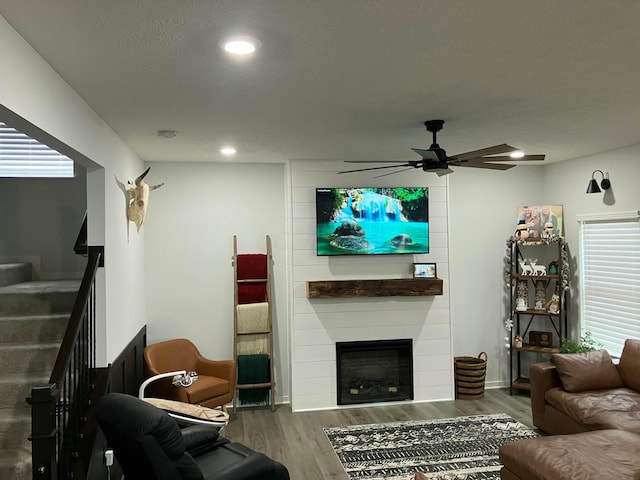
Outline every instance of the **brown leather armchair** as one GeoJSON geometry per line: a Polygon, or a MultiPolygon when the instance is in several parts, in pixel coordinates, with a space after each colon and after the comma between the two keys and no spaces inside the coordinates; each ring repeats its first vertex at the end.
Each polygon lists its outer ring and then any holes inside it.
{"type": "Polygon", "coordinates": [[[147,389],[147,396],[159,397],[212,408],[220,406],[226,412],[226,404],[231,403],[234,397],[236,386],[236,362],[232,360],[217,361],[208,359],[202,356],[194,344],[189,339],[173,339],[149,345],[144,349],[145,373],[146,378],[156,375],[179,370],[194,371],[198,374],[198,379],[186,387],[172,385],[172,378],[162,378],[150,384],[147,389]]]}

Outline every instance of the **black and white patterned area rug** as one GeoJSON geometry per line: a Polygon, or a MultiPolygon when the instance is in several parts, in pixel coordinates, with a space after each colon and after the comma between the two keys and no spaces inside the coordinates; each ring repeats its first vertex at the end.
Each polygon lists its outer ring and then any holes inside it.
{"type": "Polygon", "coordinates": [[[343,427],[323,428],[350,480],[362,479],[375,480],[412,480],[416,472],[422,472],[431,480],[490,480],[499,479],[500,464],[498,458],[498,448],[503,444],[525,438],[537,437],[537,433],[505,414],[494,414],[421,421],[400,422],[343,427]]]}

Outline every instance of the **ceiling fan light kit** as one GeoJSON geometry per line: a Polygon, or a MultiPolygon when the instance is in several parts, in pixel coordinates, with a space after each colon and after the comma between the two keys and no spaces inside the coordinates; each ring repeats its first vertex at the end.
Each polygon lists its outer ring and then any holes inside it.
{"type": "Polygon", "coordinates": [[[235,155],[237,152],[234,146],[224,146],[220,149],[220,153],[227,156],[235,155]]]}
{"type": "Polygon", "coordinates": [[[224,39],[221,43],[222,46],[225,51],[231,54],[240,56],[249,55],[255,52],[262,44],[256,39],[252,37],[244,35],[238,35],[240,36],[235,36],[224,39]]]}
{"type": "Polygon", "coordinates": [[[432,144],[428,149],[412,148],[414,152],[421,156],[421,160],[403,161],[346,161],[346,163],[395,163],[395,165],[389,165],[336,172],[340,174],[391,168],[402,168],[391,173],[417,168],[427,171],[434,171],[439,177],[454,172],[450,167],[468,167],[499,170],[505,170],[515,167],[515,164],[501,163],[507,161],[542,161],[546,156],[542,154],[530,155],[523,154],[519,149],[506,144],[497,145],[459,154],[449,157],[446,152],[437,142],[437,133],[443,129],[444,120],[429,120],[424,123],[428,132],[432,133],[432,144]]]}

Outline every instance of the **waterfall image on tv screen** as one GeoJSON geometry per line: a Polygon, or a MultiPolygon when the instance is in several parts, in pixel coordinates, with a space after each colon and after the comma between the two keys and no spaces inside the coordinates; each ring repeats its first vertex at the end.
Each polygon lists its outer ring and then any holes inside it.
{"type": "Polygon", "coordinates": [[[378,188],[316,188],[316,221],[317,255],[366,255],[389,254],[416,254],[429,252],[428,193],[428,187],[382,187],[378,188]]]}

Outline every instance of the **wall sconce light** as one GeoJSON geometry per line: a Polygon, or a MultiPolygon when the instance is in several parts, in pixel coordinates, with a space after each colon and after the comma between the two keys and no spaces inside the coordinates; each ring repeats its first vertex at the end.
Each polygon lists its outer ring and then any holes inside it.
{"type": "Polygon", "coordinates": [[[611,187],[611,183],[609,179],[608,171],[606,175],[600,170],[594,170],[586,192],[587,194],[596,193],[600,193],[602,188],[603,190],[607,190],[611,187]],[[599,187],[597,182],[595,179],[595,175],[598,171],[602,176],[602,180],[599,187]]]}

